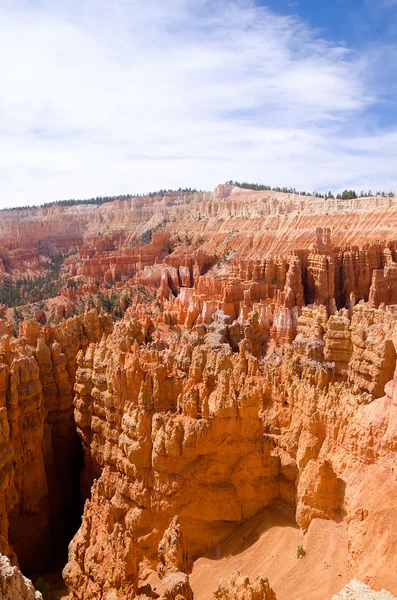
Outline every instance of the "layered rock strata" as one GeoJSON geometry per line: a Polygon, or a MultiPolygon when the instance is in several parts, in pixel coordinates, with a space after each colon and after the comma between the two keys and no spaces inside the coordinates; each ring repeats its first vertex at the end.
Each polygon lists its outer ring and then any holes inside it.
{"type": "MultiPolygon", "coordinates": [[[[75,209],[47,209],[46,244],[81,249],[67,260],[70,278],[63,293],[73,300],[75,294],[138,288],[146,292],[146,305],[124,303],[125,318],[113,327],[108,316],[94,310],[51,327],[30,319],[22,322],[17,340],[5,322],[0,323],[0,551],[25,570],[44,569],[57,552],[58,541],[69,539],[78,526],[67,507],[74,506],[83,513],[81,525],[69,548],[69,560],[64,572],[70,600],[119,599],[157,595],[164,600],[192,600],[189,574],[192,562],[266,507],[278,507],[292,516],[304,535],[316,520],[333,520],[346,530],[349,569],[376,589],[384,587],[397,594],[396,465],[397,380],[396,371],[397,309],[397,249],[389,234],[377,241],[368,224],[392,222],[397,214],[395,199],[358,199],[347,206],[363,218],[353,228],[339,211],[341,202],[329,200],[327,217],[325,203],[300,197],[243,191],[222,185],[212,194],[177,194],[105,205],[95,213],[83,206],[78,220],[75,209]],[[151,242],[142,243],[150,229],[151,242]]],[[[3,252],[0,273],[7,276],[40,260],[38,223],[44,209],[21,213],[21,223],[15,228],[6,214],[0,227],[3,252]],[[11,261],[24,235],[27,251],[19,263],[11,261]]],[[[217,598],[274,598],[272,572],[259,579],[234,573],[219,585],[217,598]]]]}
{"type": "Polygon", "coordinates": [[[79,470],[76,464],[78,448],[73,416],[73,393],[76,355],[79,349],[100,338],[102,333],[111,329],[109,318],[94,311],[81,317],[75,317],[57,327],[46,326],[42,329],[36,321],[26,321],[21,324],[20,338],[16,339],[7,334],[2,335],[0,342],[0,360],[1,394],[0,398],[1,440],[0,549],[15,559],[14,550],[25,571],[44,569],[56,554],[56,549],[63,535],[70,535],[68,517],[71,502],[78,486],[79,470]]]}
{"type": "MultiPolygon", "coordinates": [[[[221,318],[183,334],[181,341],[161,350],[143,343],[143,337],[125,321],[117,325],[111,335],[79,352],[76,379],[75,418],[85,451],[85,478],[99,477],[100,499],[94,494],[89,515],[99,510],[101,524],[109,533],[101,539],[101,552],[110,558],[115,552],[113,531],[117,524],[117,537],[136,552],[137,578],[156,565],[158,544],[173,515],[178,514],[186,543],[194,559],[264,507],[280,504],[290,511],[303,531],[307,531],[313,519],[331,519],[347,523],[350,568],[377,581],[386,580],[390,589],[397,585],[391,570],[390,540],[384,538],[382,531],[394,531],[393,516],[385,507],[397,491],[395,476],[394,426],[396,414],[394,383],[395,355],[388,350],[393,343],[397,321],[394,315],[359,304],[355,307],[351,323],[346,313],[332,317],[333,331],[351,332],[351,340],[345,333],[337,342],[344,353],[339,361],[327,362],[326,356],[335,351],[335,338],[325,340],[323,353],[310,349],[311,335],[315,342],[327,328],[327,321],[310,332],[308,308],[297,324],[306,331],[297,348],[291,345],[282,358],[274,353],[260,360],[241,339],[234,352],[230,342],[230,326],[221,318]],[[356,367],[358,353],[365,353],[366,368],[371,374],[371,386],[356,367]],[[371,567],[371,550],[366,540],[371,538],[377,553],[376,569],[371,567]],[[379,397],[386,373],[390,373],[386,396],[379,397]],[[367,494],[374,485],[377,493],[367,494]],[[362,330],[368,333],[363,342],[362,330]]],[[[88,577],[83,559],[92,543],[86,533],[90,516],[70,547],[69,564],[88,577]]],[[[72,598],[85,599],[79,579],[67,576],[72,598]]],[[[93,568],[89,580],[95,583],[97,570],[93,568]]]]}
{"type": "Polygon", "coordinates": [[[112,329],[108,319],[94,311],[68,321],[58,328],[24,321],[17,341],[4,332],[2,343],[3,436],[2,549],[29,568],[51,552],[62,512],[59,501],[67,497],[70,481],[61,469],[68,456],[75,456],[73,429],[76,425],[84,451],[83,492],[88,498],[81,528],[71,544],[65,576],[72,599],[94,599],[105,587],[132,598],[140,591],[140,581],[156,568],[159,553],[164,594],[176,589],[188,590],[189,552],[194,559],[225,538],[235,528],[267,506],[283,505],[305,532],[313,519],[331,519],[347,523],[350,568],[393,590],[396,586],[392,568],[391,539],[383,537],[383,531],[394,531],[394,520],[389,508],[396,492],[394,447],[396,410],[394,375],[397,315],[360,303],[353,308],[352,320],[345,309],[327,319],[327,307],[302,308],[295,341],[282,354],[264,352],[257,313],[235,322],[219,311],[211,324],[202,323],[168,344],[146,343],[143,328],[135,321],[121,321],[112,329]],[[373,558],[366,540],[371,538],[377,553],[376,569],[372,568],[373,558]],[[39,558],[33,555],[36,547],[42,548],[39,558]]]}

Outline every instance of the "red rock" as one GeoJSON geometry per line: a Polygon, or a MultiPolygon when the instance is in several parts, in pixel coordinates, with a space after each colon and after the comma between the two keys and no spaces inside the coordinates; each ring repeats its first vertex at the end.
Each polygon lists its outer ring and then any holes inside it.
{"type": "MultiPolygon", "coordinates": [[[[394,199],[327,200],[219,186],[214,193],[172,193],[150,199],[139,198],[100,206],[38,208],[5,215],[0,228],[1,278],[30,270],[36,275],[43,267],[42,247],[80,248],[64,262],[71,278],[63,289],[57,317],[64,320],[81,295],[99,291],[120,294],[124,318],[113,327],[108,316],[95,310],[50,326],[29,319],[21,323],[19,339],[12,337],[10,324],[0,323],[0,550],[28,569],[45,568],[62,531],[62,519],[76,483],[66,467],[76,457],[76,430],[85,454],[80,490],[86,501],[81,527],[70,544],[69,561],[64,572],[71,600],[90,600],[104,595],[135,598],[142,582],[161,560],[159,598],[192,599],[189,555],[197,559],[262,510],[282,505],[302,530],[310,532],[314,522],[337,521],[346,533],[348,565],[360,577],[371,577],[371,585],[397,592],[396,567],[396,409],[397,247],[387,226],[397,222],[397,211],[394,199]],[[156,230],[149,244],[136,244],[149,222],[156,230]]],[[[275,598],[266,580],[235,574],[216,591],[217,598],[275,598]]]]}
{"type": "Polygon", "coordinates": [[[229,578],[220,580],[214,595],[217,600],[276,600],[276,595],[270,587],[267,579],[261,576],[258,577],[251,583],[248,577],[241,575],[239,571],[234,571],[229,578]]]}

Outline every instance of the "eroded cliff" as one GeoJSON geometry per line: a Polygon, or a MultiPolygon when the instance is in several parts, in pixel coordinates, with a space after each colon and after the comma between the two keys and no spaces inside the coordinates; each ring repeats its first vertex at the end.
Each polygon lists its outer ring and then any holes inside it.
{"type": "MultiPolygon", "coordinates": [[[[80,315],[64,320],[65,309],[59,311],[59,324],[45,324],[45,317],[22,321],[16,339],[8,322],[0,320],[0,424],[1,470],[0,489],[0,550],[27,573],[48,569],[71,538],[68,561],[63,572],[70,600],[118,600],[134,598],[252,600],[328,600],[354,577],[375,588],[397,593],[396,463],[397,397],[397,247],[391,236],[375,237],[370,224],[397,214],[394,199],[318,200],[220,186],[213,194],[170,195],[150,200],[136,199],[104,206],[94,215],[87,206],[77,214],[57,208],[47,214],[56,245],[77,249],[65,260],[63,295],[71,311],[82,308],[80,315]],[[262,559],[255,554],[258,540],[279,525],[272,525],[272,514],[284,524],[287,554],[282,556],[282,547],[262,559]],[[334,550],[315,564],[325,537],[333,540],[334,550]],[[65,212],[70,220],[70,231],[57,228],[65,212]],[[120,303],[116,314],[110,300],[119,293],[120,303]],[[340,211],[342,204],[350,213],[350,222],[340,211]]],[[[2,227],[20,236],[26,226],[26,247],[37,247],[37,222],[43,208],[21,216],[20,228],[14,231],[6,219],[2,227]]]]}
{"type": "Polygon", "coordinates": [[[3,323],[0,354],[1,366],[1,449],[0,540],[1,552],[8,554],[15,560],[14,551],[22,568],[28,572],[47,568],[54,558],[64,536],[69,537],[78,522],[79,515],[73,514],[76,490],[78,495],[81,465],[78,456],[79,445],[73,418],[73,391],[76,368],[75,361],[79,349],[100,338],[103,332],[112,328],[109,318],[94,311],[83,316],[71,319],[59,327],[46,326],[42,329],[36,321],[24,321],[21,326],[19,338],[14,339],[3,323]]]}
{"type": "MultiPolygon", "coordinates": [[[[345,314],[332,316],[333,327],[339,318],[343,331],[351,330],[351,357],[342,380],[334,364],[302,352],[303,339],[286,350],[282,359],[276,352],[261,359],[250,352],[245,343],[256,323],[247,324],[247,335],[234,352],[228,341],[228,327],[222,314],[215,314],[213,324],[198,326],[164,349],[160,344],[143,344],[138,331],[125,321],[115,326],[113,333],[79,353],[76,380],[76,423],[85,448],[87,477],[100,477],[89,510],[99,505],[101,523],[107,522],[108,539],[101,542],[107,556],[113,553],[119,535],[134,548],[135,587],[148,570],[155,567],[158,543],[172,516],[177,514],[183,527],[187,546],[193,557],[198,557],[223,540],[239,525],[267,506],[283,505],[305,533],[314,519],[329,519],[346,524],[349,567],[360,577],[369,577],[376,586],[384,580],[392,591],[396,584],[390,568],[392,538],[383,534],[394,529],[393,499],[395,492],[395,433],[396,405],[394,387],[395,352],[390,352],[397,320],[394,315],[359,304],[354,310],[351,322],[345,314]],[[381,387],[390,375],[385,396],[376,398],[381,387]],[[357,370],[357,355],[366,355],[357,370]],[[370,548],[376,548],[376,562],[370,548]]],[[[79,582],[88,569],[95,573],[90,537],[81,530],[71,546],[67,576],[72,598],[87,598],[79,582]]],[[[325,355],[329,352],[330,336],[324,341],[325,355]]],[[[314,335],[304,342],[309,346],[317,341],[314,335]]],[[[339,346],[349,346],[343,337],[339,346]]]]}

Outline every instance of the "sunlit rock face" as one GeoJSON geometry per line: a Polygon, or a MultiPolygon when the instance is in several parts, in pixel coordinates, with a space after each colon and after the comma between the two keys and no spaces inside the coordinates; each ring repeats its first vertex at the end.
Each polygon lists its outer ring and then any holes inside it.
{"type": "Polygon", "coordinates": [[[340,593],[339,595],[334,595],[331,600],[395,600],[395,596],[384,590],[379,591],[377,592],[373,590],[368,586],[356,580],[352,580],[340,593]]]}
{"type": "MultiPolygon", "coordinates": [[[[377,198],[335,201],[220,186],[212,193],[173,194],[106,204],[93,211],[90,206],[21,210],[17,226],[8,213],[0,226],[0,275],[11,278],[29,268],[33,277],[40,273],[43,249],[66,250],[61,297],[68,299],[69,313],[61,306],[56,324],[42,324],[43,317],[22,320],[15,338],[9,321],[0,319],[0,552],[27,573],[47,569],[60,545],[70,542],[68,560],[63,572],[70,600],[116,600],[153,597],[169,600],[193,599],[192,563],[209,551],[217,554],[221,544],[264,511],[279,511],[290,519],[302,537],[305,556],[292,558],[303,567],[295,582],[297,598],[303,585],[305,560],[311,560],[311,534],[335,524],[343,534],[344,567],[350,579],[334,581],[330,597],[355,577],[376,590],[383,588],[397,594],[396,455],[397,409],[396,341],[397,337],[397,246],[385,224],[397,219],[395,199],[377,198]],[[100,309],[99,293],[109,298],[121,291],[118,321],[100,309]],[[89,294],[94,307],[68,319],[61,318],[80,311],[79,299],[89,294]],[[23,257],[11,240],[23,240],[23,257]],[[139,289],[141,301],[127,295],[139,289]]],[[[237,565],[208,592],[220,600],[290,600],[283,582],[292,570],[290,555],[281,574],[263,571],[259,556],[255,573],[237,565]]],[[[365,598],[368,589],[352,582],[339,598],[365,598]]],[[[325,597],[314,585],[306,599],[325,597]]]]}
{"type": "Polygon", "coordinates": [[[0,596],[1,600],[43,600],[41,592],[35,591],[33,584],[28,578],[24,577],[18,568],[11,565],[9,558],[0,554],[0,596]]]}
{"type": "MultiPolygon", "coordinates": [[[[210,324],[183,334],[181,339],[162,350],[143,343],[135,328],[124,322],[117,325],[109,336],[79,352],[76,377],[75,418],[87,458],[83,480],[99,476],[100,502],[97,490],[91,501],[91,511],[106,498],[108,533],[101,542],[107,556],[112,556],[116,522],[122,540],[128,539],[135,549],[138,573],[156,565],[158,544],[173,515],[177,514],[184,532],[184,542],[193,558],[197,558],[266,506],[281,505],[293,513],[300,528],[306,532],[314,518],[346,522],[349,540],[349,562],[355,570],[379,581],[390,572],[389,542],[382,533],[393,526],[393,515],[379,501],[379,493],[391,504],[396,484],[393,477],[395,421],[394,382],[395,354],[388,352],[397,320],[383,310],[375,310],[360,304],[354,310],[351,322],[345,312],[317,323],[318,308],[311,317],[308,309],[298,320],[299,344],[290,346],[281,357],[275,353],[263,361],[249,351],[244,337],[234,352],[228,342],[229,328],[221,314],[210,324]],[[371,374],[371,386],[356,367],[358,353],[366,353],[367,369],[371,374]],[[376,543],[376,567],[371,574],[371,551],[366,541],[368,534],[376,543]],[[323,344],[324,352],[313,351],[313,344],[332,331],[323,344]],[[383,398],[378,394],[387,374],[391,378],[383,398]],[[337,352],[337,362],[327,362],[326,355],[337,352]],[[367,335],[365,344],[359,334],[364,322],[367,335]],[[375,486],[378,491],[376,495],[366,493],[375,486]]],[[[70,561],[84,571],[81,562],[91,543],[83,529],[70,547],[70,561]]],[[[81,585],[71,589],[81,599],[81,585]]],[[[184,563],[182,550],[176,562],[184,563]]]]}
{"type": "Polygon", "coordinates": [[[276,597],[273,591],[270,587],[267,579],[260,576],[251,582],[249,577],[241,575],[239,571],[235,571],[229,578],[220,580],[214,595],[217,600],[243,600],[250,598],[257,600],[276,600],[276,597]]]}
{"type": "Polygon", "coordinates": [[[9,334],[2,335],[0,343],[1,369],[1,426],[2,467],[0,511],[0,546],[2,551],[19,562],[24,569],[30,571],[45,569],[52,558],[60,538],[68,532],[68,515],[77,477],[78,484],[79,472],[74,470],[77,448],[77,442],[73,413],[73,391],[76,370],[75,363],[79,349],[100,338],[103,332],[111,329],[111,324],[105,315],[99,315],[95,312],[68,320],[58,327],[47,326],[43,328],[35,321],[24,321],[21,326],[20,337],[16,339],[9,334]]]}

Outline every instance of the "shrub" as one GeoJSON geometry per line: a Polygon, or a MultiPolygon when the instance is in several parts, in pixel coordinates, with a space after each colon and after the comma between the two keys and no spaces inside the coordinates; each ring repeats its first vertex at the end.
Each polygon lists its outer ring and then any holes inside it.
{"type": "Polygon", "coordinates": [[[43,596],[43,600],[47,600],[49,598],[50,588],[50,584],[42,579],[43,578],[38,578],[34,585],[35,589],[35,590],[41,592],[42,596],[43,596]]]}
{"type": "Polygon", "coordinates": [[[306,554],[306,552],[302,544],[299,544],[297,547],[297,557],[298,559],[303,558],[306,554]]]}

